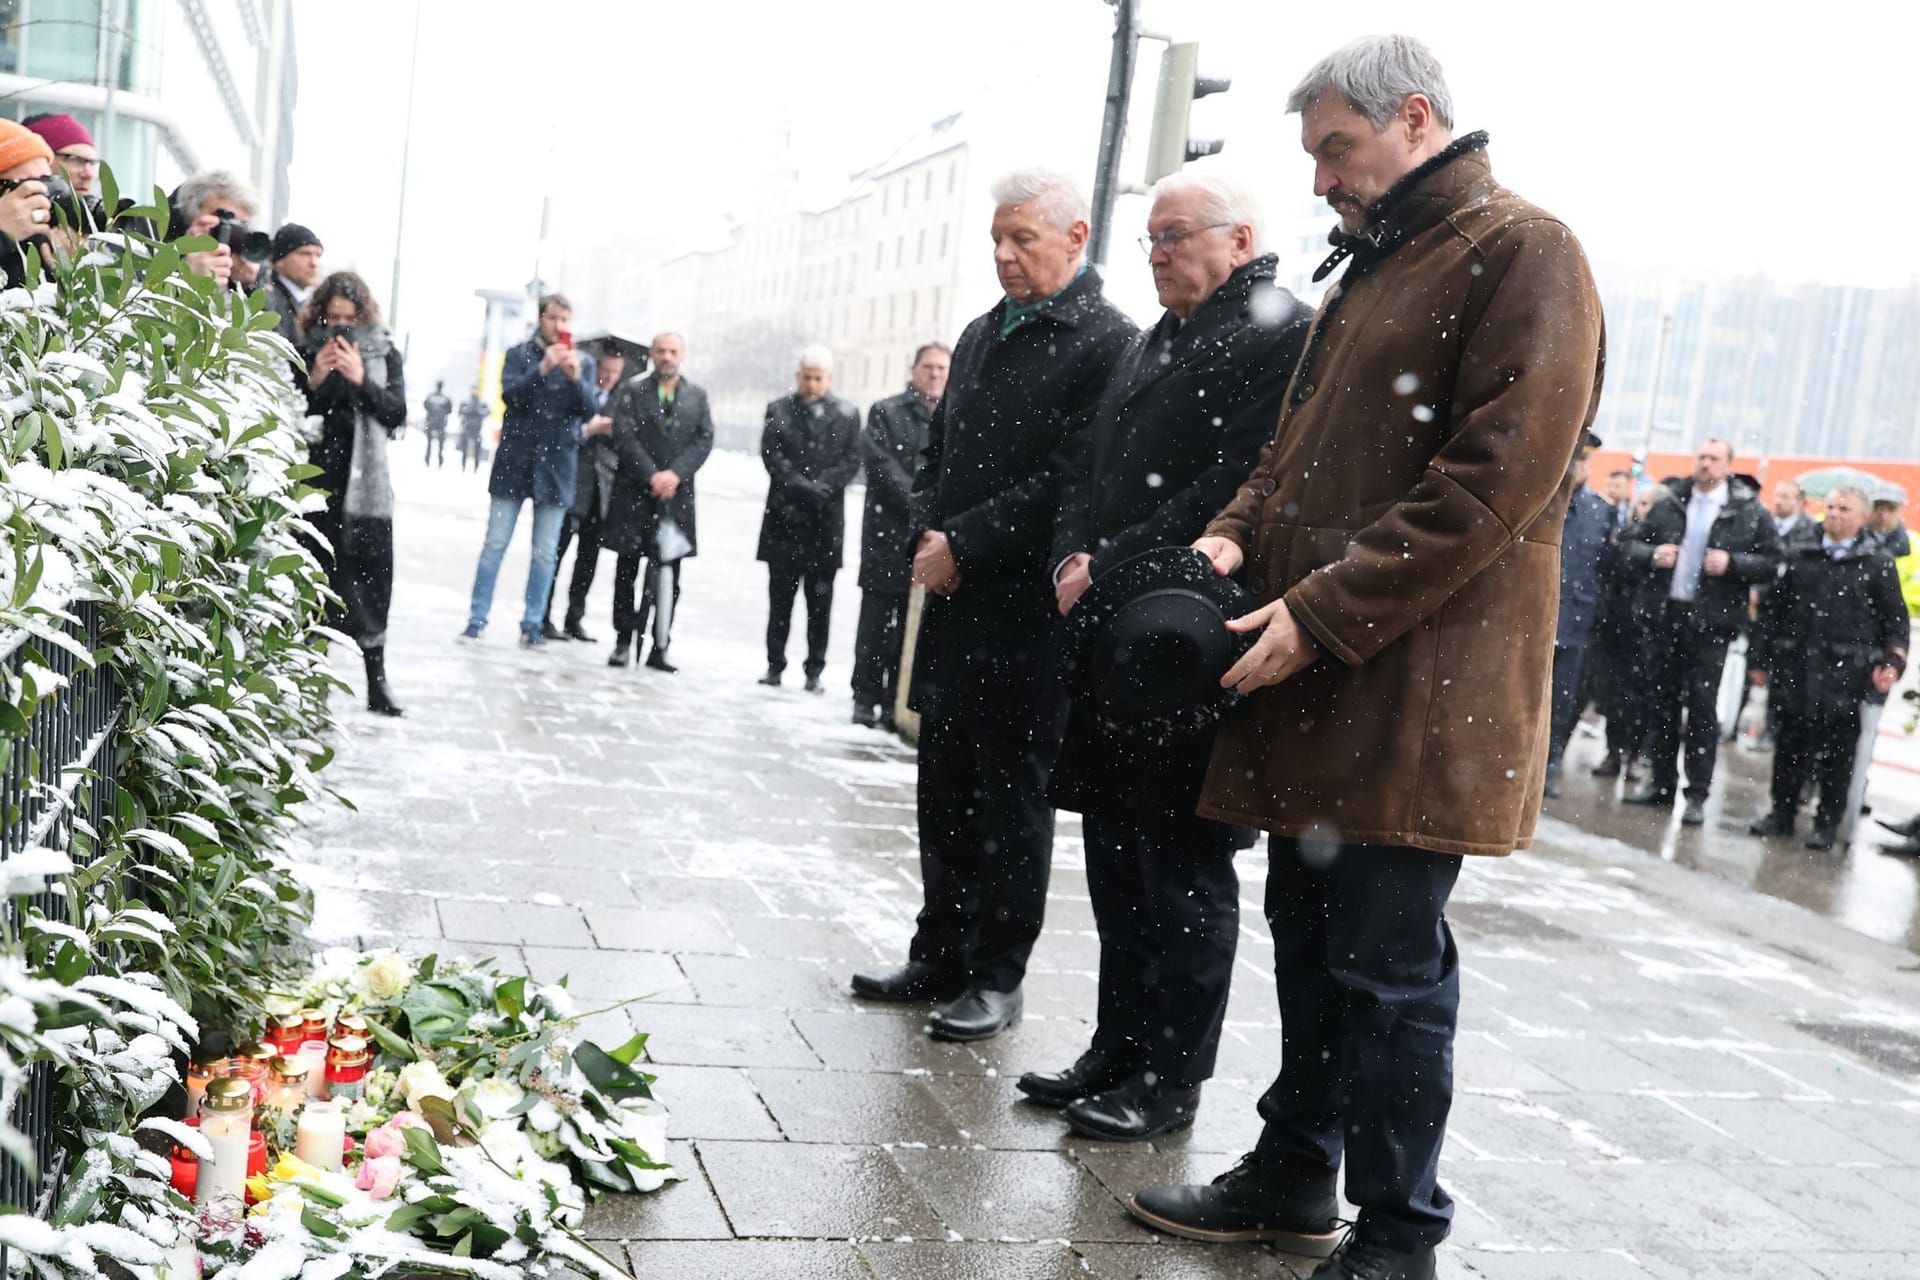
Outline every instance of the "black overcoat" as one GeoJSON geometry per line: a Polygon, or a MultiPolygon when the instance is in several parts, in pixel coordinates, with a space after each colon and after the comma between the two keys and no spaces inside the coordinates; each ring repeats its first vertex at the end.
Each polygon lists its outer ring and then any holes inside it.
{"type": "Polygon", "coordinates": [[[833,395],[810,403],[795,393],[768,403],[760,453],[770,478],[756,557],[778,571],[793,573],[831,573],[841,567],[844,541],[844,490],[859,472],[861,427],[857,407],[833,395]]]}
{"type": "Polygon", "coordinates": [[[662,513],[672,518],[693,548],[688,554],[697,552],[695,475],[708,458],[713,446],[714,428],[706,392],[683,378],[679,381],[671,420],[662,412],[654,375],[644,374],[625,379],[610,398],[605,411],[614,421],[612,441],[618,464],[612,478],[609,503],[602,519],[601,544],[619,554],[653,554],[655,533],[662,513]],[[673,499],[663,503],[651,496],[651,479],[661,470],[672,470],[681,481],[673,499]]]}
{"type": "Polygon", "coordinates": [[[1803,535],[1788,554],[1783,571],[1763,600],[1748,667],[1769,672],[1769,702],[1784,712],[1819,718],[1840,718],[1860,701],[1886,702],[1870,685],[1871,670],[1895,651],[1904,654],[1909,643],[1909,621],[1894,560],[1874,534],[1863,530],[1845,554],[1832,559],[1819,541],[1808,544],[1803,535]]]}
{"type": "Polygon", "coordinates": [[[876,402],[871,408],[861,444],[866,480],[858,585],[865,591],[905,596],[910,590],[912,550],[918,531],[912,528],[911,495],[913,476],[926,445],[932,410],[911,386],[905,392],[876,402]]]}
{"type": "MultiPolygon", "coordinates": [[[[1242,265],[1184,326],[1170,312],[1129,344],[1117,363],[1067,483],[1055,526],[1049,572],[1074,553],[1090,552],[1094,577],[1143,550],[1192,543],[1250,474],[1261,449],[1272,437],[1286,387],[1300,355],[1313,314],[1309,308],[1274,283],[1275,259],[1269,255],[1242,265]]],[[[1211,748],[1211,733],[1156,746],[1105,733],[1087,707],[1077,701],[1070,710],[1066,737],[1053,773],[1053,798],[1058,806],[1078,811],[1147,808],[1190,817],[1197,804],[1211,748]]]]}
{"type": "MultiPolygon", "coordinates": [[[[1781,542],[1772,516],[1757,500],[1757,484],[1737,475],[1728,478],[1729,496],[1709,530],[1706,549],[1728,551],[1730,562],[1726,573],[1716,577],[1702,574],[1694,602],[1695,619],[1704,631],[1731,637],[1747,619],[1749,588],[1770,583],[1776,575],[1782,554],[1781,542]]],[[[1684,544],[1693,483],[1689,477],[1666,480],[1662,492],[1643,520],[1629,527],[1619,538],[1622,557],[1636,575],[1634,606],[1638,618],[1651,619],[1661,614],[1670,592],[1674,570],[1655,568],[1652,555],[1659,544],[1684,544]]]]}
{"type": "Polygon", "coordinates": [[[1002,336],[1009,303],[1004,299],[968,325],[955,349],[947,392],[930,421],[928,446],[914,483],[912,524],[917,531],[938,530],[947,534],[963,580],[954,595],[927,597],[915,655],[910,704],[925,715],[993,719],[1049,741],[1057,731],[1062,702],[1055,670],[1055,609],[1049,556],[1063,473],[1090,422],[1112,366],[1137,330],[1103,295],[1097,271],[1088,269],[1042,309],[1002,336]]]}

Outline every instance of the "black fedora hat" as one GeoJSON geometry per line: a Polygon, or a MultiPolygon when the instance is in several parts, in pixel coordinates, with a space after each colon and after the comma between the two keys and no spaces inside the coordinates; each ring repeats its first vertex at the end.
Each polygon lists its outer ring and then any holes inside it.
{"type": "Polygon", "coordinates": [[[1096,577],[1068,616],[1066,654],[1070,690],[1108,730],[1128,737],[1167,740],[1212,728],[1242,697],[1219,684],[1222,676],[1253,645],[1257,634],[1227,631],[1225,622],[1253,611],[1258,604],[1235,580],[1215,574],[1207,555],[1189,547],[1167,546],[1132,556],[1096,577]]]}

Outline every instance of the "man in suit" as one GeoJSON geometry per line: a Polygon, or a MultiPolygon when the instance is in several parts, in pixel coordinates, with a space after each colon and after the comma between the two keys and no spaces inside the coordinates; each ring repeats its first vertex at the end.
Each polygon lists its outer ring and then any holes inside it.
{"type": "Polygon", "coordinates": [[[423,426],[426,443],[425,461],[431,465],[435,460],[435,452],[437,447],[439,466],[444,467],[445,440],[449,419],[453,411],[453,403],[444,393],[444,382],[436,382],[433,392],[428,395],[423,403],[423,426]]]}
{"type": "Polygon", "coordinates": [[[460,431],[458,446],[461,457],[461,471],[466,471],[469,462],[477,472],[483,459],[482,433],[489,413],[476,387],[459,407],[460,431]]]}
{"type": "Polygon", "coordinates": [[[562,527],[556,553],[556,572],[548,597],[543,632],[547,640],[592,643],[594,638],[584,631],[586,599],[596,574],[603,522],[611,499],[611,489],[617,463],[607,406],[625,376],[625,353],[616,343],[606,342],[595,349],[595,382],[591,392],[596,410],[593,424],[605,423],[610,431],[583,439],[577,460],[574,504],[562,527]],[[554,626],[552,608],[558,585],[558,565],[578,539],[563,628],[554,626]]]}
{"type": "Polygon", "coordinates": [[[1590,430],[1573,465],[1573,489],[1561,535],[1559,610],[1554,642],[1550,735],[1544,791],[1547,798],[1558,798],[1561,760],[1580,715],[1581,674],[1603,594],[1602,561],[1609,545],[1614,509],[1588,486],[1589,456],[1601,443],[1590,430]]]}
{"type": "Polygon", "coordinates": [[[852,722],[859,725],[892,727],[896,686],[909,596],[913,534],[910,511],[912,476],[926,443],[931,414],[943,395],[950,367],[950,349],[938,342],[923,344],[916,353],[907,390],[873,404],[862,441],[866,478],[859,585],[863,594],[855,645],[852,722]]]}
{"type": "Polygon", "coordinates": [[[759,683],[773,687],[781,685],[795,599],[804,586],[807,617],[807,655],[804,666],[806,692],[820,694],[830,628],[833,582],[842,561],[844,534],[844,490],[860,469],[858,408],[831,394],[832,358],[826,347],[810,346],[801,353],[794,392],[768,404],[760,453],[770,479],[756,557],[769,566],[769,615],[766,634],[768,670],[759,683]]]}
{"type": "Polygon", "coordinates": [[[1047,791],[1065,709],[1052,655],[1058,621],[1048,559],[1065,453],[1089,424],[1110,371],[1135,329],[1101,294],[1099,274],[1084,262],[1088,207],[1072,178],[1031,169],[1008,175],[993,185],[995,264],[1005,298],[969,324],[956,347],[948,390],[930,423],[928,447],[914,486],[914,582],[928,589],[912,679],[912,706],[922,713],[917,790],[924,899],[907,963],[896,971],[855,975],[852,990],[867,999],[903,1001],[958,997],[931,1017],[928,1030],[938,1038],[963,1041],[993,1037],[1020,1016],[1025,965],[1042,925],[1055,819],[1047,791]]]}
{"type": "Polygon", "coordinates": [[[706,391],[682,377],[685,342],[680,334],[666,331],[652,339],[650,373],[626,380],[610,404],[618,466],[602,531],[602,545],[617,552],[614,607],[615,647],[609,666],[626,666],[629,645],[636,646],[652,617],[652,645],[645,663],[650,669],[670,674],[677,669],[668,659],[673,616],[679,599],[681,562],[697,552],[694,476],[712,452],[714,429],[706,391]],[[638,608],[634,593],[643,560],[652,563],[638,608]]]}
{"type": "MultiPolygon", "coordinates": [[[[1108,381],[1087,442],[1069,472],[1051,553],[1059,612],[1068,616],[1092,581],[1144,550],[1191,544],[1249,474],[1272,429],[1311,320],[1311,310],[1275,284],[1277,259],[1264,251],[1253,199],[1239,183],[1215,174],[1182,173],[1156,185],[1144,244],[1164,315],[1125,349],[1108,381]]],[[[1105,1141],[1141,1141],[1192,1125],[1203,1082],[1212,1074],[1225,1013],[1238,933],[1237,828],[1194,816],[1214,735],[1202,730],[1162,744],[1131,739],[1106,729],[1083,699],[1074,702],[1051,784],[1055,805],[1082,813],[1089,892],[1101,943],[1096,1024],[1089,1050],[1064,1072],[1023,1074],[1017,1087],[1035,1102],[1059,1107],[1073,1131],[1105,1141]]]]}
{"type": "Polygon", "coordinates": [[[1750,588],[1773,581],[1781,560],[1781,542],[1770,514],[1758,501],[1757,482],[1733,473],[1733,446],[1724,440],[1709,437],[1698,446],[1692,477],[1668,480],[1645,518],[1622,536],[1623,555],[1636,577],[1636,613],[1644,622],[1649,754],[1653,776],[1646,787],[1623,798],[1630,804],[1672,808],[1678,792],[1684,721],[1686,783],[1683,825],[1703,825],[1720,741],[1717,701],[1729,644],[1747,618],[1750,588]]]}

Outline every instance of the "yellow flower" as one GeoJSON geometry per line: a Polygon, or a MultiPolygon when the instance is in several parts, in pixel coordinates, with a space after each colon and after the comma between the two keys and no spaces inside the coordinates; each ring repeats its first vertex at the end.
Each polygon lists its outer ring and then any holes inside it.
{"type": "Polygon", "coordinates": [[[284,1183],[299,1180],[318,1182],[321,1178],[323,1172],[292,1154],[283,1152],[270,1170],[267,1176],[274,1182],[284,1183]]]}
{"type": "Polygon", "coordinates": [[[254,1213],[262,1213],[265,1202],[271,1199],[273,1195],[272,1184],[266,1175],[253,1175],[246,1180],[247,1191],[255,1202],[254,1213]]]}

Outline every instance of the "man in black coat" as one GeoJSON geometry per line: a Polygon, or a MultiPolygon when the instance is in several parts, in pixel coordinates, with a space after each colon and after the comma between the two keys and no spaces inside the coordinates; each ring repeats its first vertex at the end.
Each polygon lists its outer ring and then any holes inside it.
{"type": "Polygon", "coordinates": [[[1615,509],[1588,486],[1589,455],[1601,442],[1590,431],[1574,463],[1574,486],[1562,531],[1559,608],[1553,658],[1548,761],[1544,789],[1547,797],[1557,797],[1561,760],[1581,711],[1581,675],[1603,592],[1602,560],[1609,546],[1615,509]]]}
{"type": "Polygon", "coordinates": [[[807,619],[806,692],[821,694],[830,629],[833,582],[842,561],[844,534],[844,491],[860,469],[860,423],[857,407],[830,394],[832,359],[825,347],[812,346],[801,353],[794,393],[768,404],[760,454],[770,477],[757,553],[769,571],[768,668],[759,683],[777,688],[782,681],[795,598],[804,585],[807,619]]]}
{"type": "MultiPolygon", "coordinates": [[[[595,641],[584,629],[585,603],[597,570],[603,520],[609,505],[618,456],[609,433],[586,437],[578,447],[574,503],[562,527],[556,551],[554,583],[549,589],[543,632],[548,641],[595,641]],[[559,579],[558,566],[577,541],[563,628],[554,626],[552,611],[559,579]]],[[[595,383],[592,392],[597,420],[610,418],[606,409],[625,375],[625,352],[612,342],[595,347],[595,383]]]]}
{"type": "Polygon", "coordinates": [[[684,341],[678,333],[657,334],[650,347],[651,371],[625,381],[609,406],[617,464],[601,535],[603,545],[617,553],[614,604],[615,649],[607,665],[625,667],[630,644],[636,646],[651,617],[653,643],[645,665],[669,674],[677,669],[668,659],[672,620],[679,601],[682,561],[697,553],[695,475],[713,451],[714,428],[706,391],[683,378],[684,341]],[[637,609],[634,594],[643,561],[652,562],[637,609]]]}
{"type": "Polygon", "coordinates": [[[1047,790],[1065,709],[1053,653],[1058,622],[1049,561],[1062,467],[1090,422],[1111,368],[1136,330],[1101,294],[1099,276],[1083,262],[1088,230],[1086,201],[1069,177],[1032,170],[996,182],[992,233],[1003,300],[968,325],[955,350],[948,390],[931,421],[928,448],[914,484],[915,580],[929,591],[916,648],[910,703],[922,716],[918,766],[918,809],[924,901],[906,965],[889,973],[855,975],[853,991],[872,1000],[959,997],[929,1020],[933,1036],[954,1041],[994,1036],[1020,1015],[1025,964],[1042,925],[1054,826],[1047,790]]]}
{"type": "Polygon", "coordinates": [[[1645,629],[1644,668],[1648,682],[1648,748],[1653,776],[1645,788],[1626,797],[1627,803],[1671,807],[1679,790],[1679,759],[1684,715],[1687,787],[1683,824],[1697,826],[1705,822],[1704,804],[1710,792],[1719,741],[1717,698],[1729,644],[1746,619],[1750,587],[1773,580],[1781,559],[1780,538],[1753,482],[1732,473],[1732,445],[1710,437],[1697,448],[1693,476],[1669,480],[1645,518],[1623,540],[1624,558],[1638,578],[1634,605],[1645,629]]]}
{"type": "MultiPolygon", "coordinates": [[[[1262,252],[1252,202],[1240,185],[1217,175],[1181,174],[1157,185],[1148,224],[1149,261],[1165,314],[1126,347],[1107,382],[1089,437],[1067,480],[1050,552],[1060,613],[1069,614],[1092,581],[1143,550],[1191,544],[1249,475],[1272,431],[1311,321],[1311,310],[1275,284],[1276,258],[1262,252]]],[[[1101,945],[1096,1024],[1090,1049],[1064,1072],[1022,1075],[1018,1088],[1037,1103],[1059,1106],[1073,1131],[1107,1141],[1140,1141],[1192,1125],[1202,1084],[1213,1071],[1227,1003],[1238,932],[1237,828],[1194,816],[1212,747],[1212,732],[1197,732],[1162,745],[1108,733],[1083,701],[1074,702],[1051,784],[1056,806],[1083,813],[1087,882],[1101,945]]]]}
{"type": "Polygon", "coordinates": [[[1764,599],[1749,676],[1754,685],[1768,687],[1777,736],[1771,792],[1771,812],[1751,825],[1752,835],[1775,836],[1792,834],[1803,788],[1810,780],[1818,783],[1819,798],[1808,849],[1832,849],[1845,814],[1861,728],[1863,701],[1883,702],[1906,667],[1909,623],[1893,558],[1866,526],[1869,496],[1855,487],[1841,487],[1828,494],[1821,540],[1811,545],[1800,541],[1788,553],[1784,571],[1764,599]]]}
{"type": "Polygon", "coordinates": [[[900,655],[909,597],[914,535],[910,511],[913,474],[926,443],[932,413],[944,392],[950,368],[951,349],[938,342],[923,344],[916,353],[907,390],[872,405],[862,443],[866,480],[859,585],[863,591],[852,678],[853,724],[892,726],[900,655]]]}

